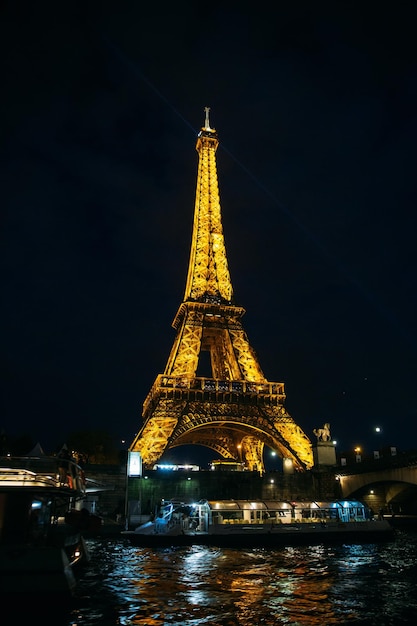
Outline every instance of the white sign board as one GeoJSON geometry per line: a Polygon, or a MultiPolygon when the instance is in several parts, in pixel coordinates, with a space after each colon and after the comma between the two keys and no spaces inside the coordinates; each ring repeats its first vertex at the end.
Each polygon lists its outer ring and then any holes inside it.
{"type": "Polygon", "coordinates": [[[134,476],[142,476],[142,460],[139,452],[128,452],[127,474],[129,477],[134,476]]]}

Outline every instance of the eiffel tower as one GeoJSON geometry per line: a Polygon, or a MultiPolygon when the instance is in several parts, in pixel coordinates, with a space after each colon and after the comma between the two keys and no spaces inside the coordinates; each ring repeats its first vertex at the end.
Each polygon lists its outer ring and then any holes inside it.
{"type": "Polygon", "coordinates": [[[284,408],[285,397],[284,382],[269,382],[263,374],[256,355],[249,342],[241,321],[246,310],[234,303],[223,232],[217,174],[216,151],[219,144],[217,132],[209,126],[209,107],[205,107],[205,125],[198,134],[196,147],[199,157],[192,241],[185,295],[172,324],[177,333],[163,374],[158,374],[154,383],[143,404],[143,424],[130,447],[130,451],[140,451],[144,467],[151,468],[158,462],[166,451],[181,445],[201,445],[212,449],[223,459],[243,463],[247,470],[264,472],[263,454],[265,444],[282,458],[289,459],[296,470],[309,469],[313,463],[311,442],[284,408]],[[208,353],[211,366],[211,377],[197,376],[198,365],[203,353],[208,353]]]}

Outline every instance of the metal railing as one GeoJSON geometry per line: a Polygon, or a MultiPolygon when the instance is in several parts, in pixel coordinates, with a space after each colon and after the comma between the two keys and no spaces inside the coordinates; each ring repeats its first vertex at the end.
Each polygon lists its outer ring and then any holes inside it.
{"type": "Polygon", "coordinates": [[[64,489],[78,493],[85,494],[85,479],[83,470],[73,461],[69,459],[62,459],[58,457],[7,457],[0,457],[0,489],[10,488],[55,489],[64,489]]]}

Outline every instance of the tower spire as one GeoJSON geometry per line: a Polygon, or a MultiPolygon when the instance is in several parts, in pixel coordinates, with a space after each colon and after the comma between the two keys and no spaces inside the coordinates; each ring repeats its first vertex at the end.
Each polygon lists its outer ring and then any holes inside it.
{"type": "Polygon", "coordinates": [[[210,127],[209,116],[210,107],[205,107],[205,125],[198,134],[196,149],[199,155],[193,229],[189,264],[184,301],[215,302],[231,303],[233,296],[233,291],[228,267],[222,223],[216,160],[216,151],[219,144],[216,131],[210,127]]]}

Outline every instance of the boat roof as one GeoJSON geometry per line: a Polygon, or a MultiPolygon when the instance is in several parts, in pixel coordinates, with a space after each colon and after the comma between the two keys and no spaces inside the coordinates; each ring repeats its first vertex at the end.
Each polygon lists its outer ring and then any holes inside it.
{"type": "Polygon", "coordinates": [[[364,504],[355,500],[341,500],[324,502],[322,501],[287,501],[265,500],[211,500],[207,502],[211,509],[216,510],[274,510],[318,508],[319,509],[339,508],[358,507],[364,507],[364,504]]]}
{"type": "Polygon", "coordinates": [[[0,457],[0,492],[21,491],[39,492],[64,496],[72,496],[79,497],[85,495],[85,481],[81,479],[81,468],[73,462],[68,461],[71,472],[62,477],[60,470],[63,461],[57,457],[42,456],[12,457],[0,457]]]}

